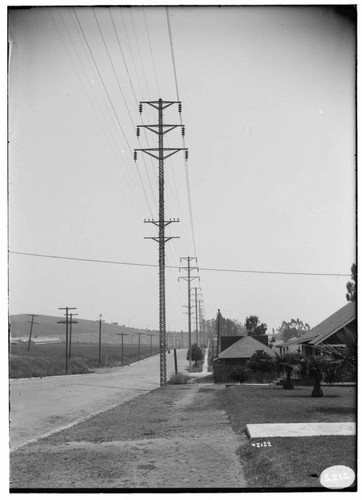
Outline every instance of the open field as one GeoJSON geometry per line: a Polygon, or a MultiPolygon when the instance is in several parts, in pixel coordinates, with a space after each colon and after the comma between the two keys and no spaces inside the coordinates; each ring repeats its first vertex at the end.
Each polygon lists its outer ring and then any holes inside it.
{"type": "MultiPolygon", "coordinates": [[[[238,452],[250,487],[261,488],[306,488],[319,485],[319,475],[328,467],[335,465],[345,465],[356,471],[356,436],[319,436],[317,437],[290,437],[249,440],[241,445],[238,452]]],[[[330,422],[356,421],[356,391],[354,387],[323,387],[324,398],[310,398],[311,387],[298,387],[290,391],[274,386],[229,386],[223,393],[224,403],[233,428],[236,433],[243,435],[247,424],[252,423],[330,422]]]]}
{"type": "MultiPolygon", "coordinates": [[[[12,344],[10,351],[10,378],[17,378],[56,375],[60,375],[65,373],[65,343],[53,344],[32,345],[29,352],[26,344],[12,344]]],[[[71,350],[71,357],[68,368],[68,373],[89,373],[94,368],[99,366],[99,357],[98,344],[94,343],[77,343],[72,343],[71,350]]],[[[101,353],[101,366],[118,366],[122,364],[122,349],[120,345],[102,344],[101,353]]],[[[123,363],[128,364],[138,360],[138,344],[124,344],[123,348],[123,363]]],[[[140,344],[140,360],[151,355],[150,345],[140,344]]],[[[152,355],[158,354],[160,346],[152,345],[152,355]]]]}

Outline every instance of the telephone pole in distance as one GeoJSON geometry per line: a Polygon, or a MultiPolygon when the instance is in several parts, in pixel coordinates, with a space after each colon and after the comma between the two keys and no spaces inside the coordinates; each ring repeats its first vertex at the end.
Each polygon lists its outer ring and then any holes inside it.
{"type": "Polygon", "coordinates": [[[28,347],[28,351],[30,351],[31,338],[32,336],[33,326],[34,324],[38,324],[40,323],[34,322],[34,317],[38,317],[38,315],[33,314],[29,315],[31,314],[28,315],[32,317],[31,321],[27,320],[28,323],[31,323],[29,336],[28,347]]]}
{"type": "Polygon", "coordinates": [[[66,311],[65,315],[67,320],[59,321],[57,323],[66,325],[66,342],[65,361],[65,369],[66,375],[68,372],[68,361],[69,353],[68,349],[69,333],[69,310],[75,310],[78,308],[74,307],[65,307],[61,308],[58,308],[58,310],[64,310],[66,311]]]}

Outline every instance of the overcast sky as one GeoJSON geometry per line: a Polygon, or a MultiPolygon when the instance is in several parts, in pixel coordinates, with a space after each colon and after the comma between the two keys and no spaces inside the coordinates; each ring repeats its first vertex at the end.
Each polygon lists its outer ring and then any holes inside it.
{"type": "MultiPolygon", "coordinates": [[[[181,151],[165,162],[166,217],[181,219],[167,228],[167,234],[181,237],[167,243],[167,270],[167,329],[187,331],[187,285],[178,269],[181,257],[198,257],[200,282],[193,281],[192,286],[200,286],[207,319],[214,318],[219,307],[223,316],[244,321],[247,315],[256,315],[268,325],[268,332],[294,317],[314,326],[345,304],[347,276],[314,276],[272,274],[268,272],[348,275],[355,258],[355,31],[350,19],[332,7],[238,7],[169,7],[170,33],[165,7],[99,8],[39,8],[10,10],[9,121],[9,259],[10,313],[61,314],[57,307],[76,306],[80,318],[97,319],[101,312],[105,320],[142,328],[158,329],[158,244],[143,237],[157,235],[156,227],[143,223],[144,218],[158,218],[157,161],[139,153],[136,165],[133,160],[133,148],[157,147],[157,136],[142,129],[139,141],[136,136],[136,125],[157,123],[157,112],[146,106],[140,118],[137,102],[158,99],[177,100],[177,89],[183,105],[182,119],[186,129],[185,142],[190,151],[187,165],[181,151]],[[156,267],[64,260],[60,257],[152,265],[156,267]],[[15,252],[54,256],[59,258],[27,256],[15,252]],[[169,37],[173,40],[176,82],[169,37]],[[230,272],[224,270],[256,271],[260,273],[230,272]]],[[[166,147],[184,147],[179,128],[167,134],[166,147]]],[[[164,122],[180,124],[176,106],[166,109],[164,122]]]]}

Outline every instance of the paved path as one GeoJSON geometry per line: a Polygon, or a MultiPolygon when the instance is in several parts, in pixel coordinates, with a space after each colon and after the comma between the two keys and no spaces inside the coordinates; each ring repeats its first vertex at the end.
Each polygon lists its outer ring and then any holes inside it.
{"type": "MultiPolygon", "coordinates": [[[[10,448],[14,449],[27,443],[68,427],[93,415],[155,389],[160,385],[159,355],[123,367],[101,370],[93,374],[56,376],[52,377],[25,379],[11,379],[10,384],[10,448]]],[[[167,355],[167,373],[168,379],[174,372],[174,353],[172,349],[167,355]]],[[[179,366],[181,370],[186,360],[186,349],[179,349],[177,353],[179,366]]]]}
{"type": "Polygon", "coordinates": [[[278,437],[318,436],[327,435],[356,435],[356,424],[352,422],[324,423],[318,423],[284,423],[262,424],[248,424],[246,427],[246,432],[250,439],[278,437]]]}

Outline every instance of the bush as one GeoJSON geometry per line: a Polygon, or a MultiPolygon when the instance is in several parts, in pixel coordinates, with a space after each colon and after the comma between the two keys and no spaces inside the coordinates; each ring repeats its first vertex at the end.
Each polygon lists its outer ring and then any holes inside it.
{"type": "Polygon", "coordinates": [[[272,357],[262,350],[257,350],[251,357],[247,365],[249,369],[255,372],[260,372],[264,373],[273,371],[275,366],[275,361],[272,357]]]}
{"type": "Polygon", "coordinates": [[[228,381],[232,381],[236,382],[243,383],[247,381],[249,377],[249,372],[247,369],[243,368],[238,368],[234,367],[231,371],[228,376],[228,381]]]}
{"type": "Polygon", "coordinates": [[[187,384],[190,378],[189,376],[182,373],[177,373],[179,374],[174,374],[169,380],[167,383],[171,385],[187,384]]]}
{"type": "MultiPolygon", "coordinates": [[[[197,361],[201,361],[203,358],[203,353],[200,347],[195,343],[191,346],[191,360],[195,362],[194,366],[196,367],[197,365],[197,361]]],[[[190,350],[187,351],[186,359],[189,360],[190,350]]]]}

